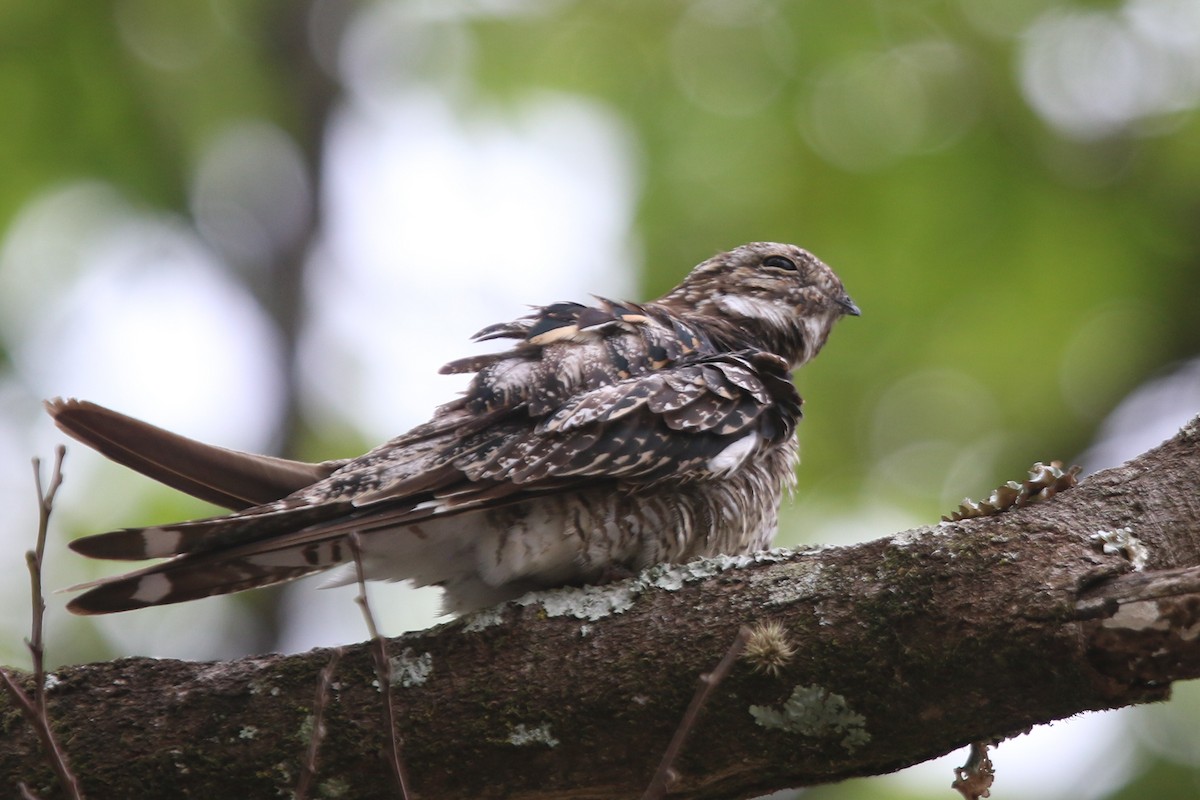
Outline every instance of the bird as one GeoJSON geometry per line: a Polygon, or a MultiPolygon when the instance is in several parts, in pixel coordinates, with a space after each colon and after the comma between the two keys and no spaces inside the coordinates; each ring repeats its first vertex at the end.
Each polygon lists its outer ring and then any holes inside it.
{"type": "Polygon", "coordinates": [[[533,590],[608,582],[657,564],[766,549],[775,536],[782,497],[795,485],[802,401],[790,374],[821,351],[837,319],[861,313],[832,269],[806,250],[791,244],[752,242],[702,261],[676,287],[652,302],[620,302],[595,296],[592,303],[557,302],[479,331],[474,341],[506,340],[509,348],[455,360],[440,369],[443,374],[474,373],[462,394],[437,408],[427,421],[356,458],[310,463],[236,451],[199,442],[84,400],[54,398],[45,405],[59,429],[117,462],[169,486],[229,510],[220,516],[99,533],[71,541],[70,548],[86,557],[130,561],[161,559],[141,569],[75,586],[68,610],[84,615],[113,613],[237,592],[328,570],[327,585],[349,584],[359,577],[442,587],[444,613],[461,614],[500,604],[533,590]]]}

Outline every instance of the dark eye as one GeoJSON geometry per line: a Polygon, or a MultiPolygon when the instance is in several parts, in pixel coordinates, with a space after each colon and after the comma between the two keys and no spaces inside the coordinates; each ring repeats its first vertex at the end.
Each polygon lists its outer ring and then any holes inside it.
{"type": "Polygon", "coordinates": [[[788,270],[797,270],[796,265],[789,259],[782,256],[774,255],[766,258],[762,261],[763,266],[773,267],[788,270]]]}

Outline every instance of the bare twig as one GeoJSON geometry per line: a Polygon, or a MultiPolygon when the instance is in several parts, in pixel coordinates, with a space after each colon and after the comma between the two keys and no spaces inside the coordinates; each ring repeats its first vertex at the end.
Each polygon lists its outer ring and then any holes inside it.
{"type": "Polygon", "coordinates": [[[401,755],[401,744],[396,732],[395,711],[391,696],[390,665],[386,650],[386,642],[379,632],[368,599],[362,558],[361,539],[356,531],[349,534],[349,543],[356,569],[359,594],[355,599],[362,611],[371,638],[377,678],[383,698],[383,715],[388,744],[388,763],[398,786],[401,799],[408,800],[410,796],[401,755]]]}
{"type": "MultiPolygon", "coordinates": [[[[73,800],[80,800],[83,796],[77,779],[71,770],[65,753],[58,743],[50,724],[47,701],[43,632],[45,605],[42,589],[42,566],[50,519],[56,494],[62,482],[62,463],[65,456],[65,446],[59,445],[55,452],[55,460],[49,485],[43,488],[41,472],[41,460],[35,457],[32,462],[39,507],[39,522],[35,549],[26,552],[26,562],[30,573],[32,610],[31,637],[25,641],[31,653],[33,669],[33,697],[29,697],[6,670],[0,669],[0,676],[6,689],[22,709],[24,715],[36,732],[67,796],[73,800]]],[[[20,788],[23,796],[35,797],[23,783],[20,788]]]]}
{"type": "MultiPolygon", "coordinates": [[[[30,574],[31,594],[31,638],[26,641],[32,655],[35,678],[39,687],[44,677],[44,660],[43,629],[45,605],[41,582],[42,567],[50,517],[52,512],[54,499],[62,480],[61,469],[66,447],[59,445],[56,449],[56,456],[49,488],[43,489],[41,473],[41,460],[35,457],[32,462],[39,507],[39,523],[35,549],[26,552],[26,562],[30,574]]],[[[35,690],[35,696],[40,697],[39,708],[45,708],[44,692],[35,690]]]]}
{"type": "Polygon", "coordinates": [[[690,732],[694,728],[701,710],[711,694],[731,670],[751,635],[751,629],[743,624],[723,657],[713,670],[700,676],[697,689],[677,728],[649,785],[642,796],[642,800],[660,800],[677,777],[673,766],[690,732]]]}
{"type": "Polygon", "coordinates": [[[988,744],[984,742],[976,742],[971,745],[968,761],[961,767],[955,769],[956,778],[952,785],[966,800],[979,800],[990,796],[990,788],[994,779],[994,768],[988,756],[988,744]]]}
{"type": "Polygon", "coordinates": [[[343,653],[343,648],[333,648],[329,661],[320,674],[313,707],[312,729],[306,759],[294,793],[294,800],[306,800],[312,782],[315,778],[317,769],[317,759],[320,747],[325,735],[325,712],[328,702],[332,680],[343,653]]]}

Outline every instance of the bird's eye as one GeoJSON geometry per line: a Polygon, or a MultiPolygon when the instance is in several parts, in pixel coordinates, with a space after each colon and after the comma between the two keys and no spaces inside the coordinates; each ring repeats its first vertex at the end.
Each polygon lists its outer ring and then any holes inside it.
{"type": "Polygon", "coordinates": [[[765,258],[762,262],[763,266],[773,267],[781,269],[796,271],[797,267],[790,259],[782,256],[775,255],[765,258]]]}

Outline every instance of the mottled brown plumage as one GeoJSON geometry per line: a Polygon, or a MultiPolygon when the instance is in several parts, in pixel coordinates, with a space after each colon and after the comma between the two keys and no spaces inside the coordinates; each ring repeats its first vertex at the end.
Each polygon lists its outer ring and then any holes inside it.
{"type": "Polygon", "coordinates": [[[817,355],[837,318],[859,312],[830,268],[793,245],[752,242],[698,265],[676,289],[651,303],[560,303],[536,309],[526,317],[484,329],[475,338],[515,340],[510,350],[453,361],[442,372],[475,374],[463,396],[439,408],[431,420],[354,460],[306,464],[206,446],[83,401],[55,400],[46,405],[60,428],[112,458],[168,485],[235,510],[226,516],[88,536],[70,546],[89,557],[116,559],[170,558],[139,571],[95,582],[68,606],[78,614],[106,613],[254,588],[340,566],[333,582],[352,580],[348,533],[360,532],[367,577],[443,586],[449,611],[478,609],[536,588],[591,581],[664,561],[761,549],[773,538],[781,495],[794,479],[800,402],[789,371],[817,355]]]}

